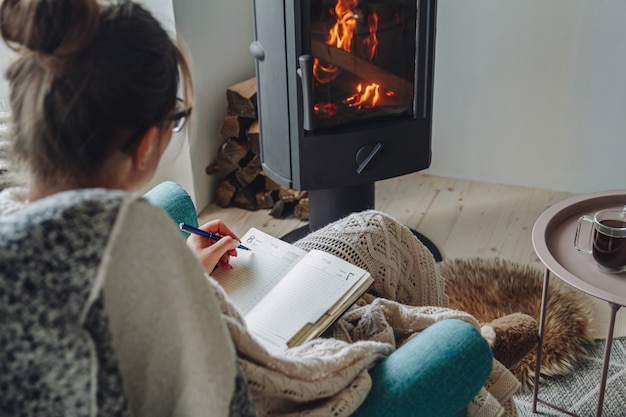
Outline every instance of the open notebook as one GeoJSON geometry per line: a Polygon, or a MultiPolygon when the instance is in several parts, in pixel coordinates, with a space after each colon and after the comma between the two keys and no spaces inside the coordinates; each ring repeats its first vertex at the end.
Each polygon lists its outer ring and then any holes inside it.
{"type": "Polygon", "coordinates": [[[232,271],[218,268],[210,275],[218,281],[243,315],[250,332],[270,352],[280,351],[298,345],[318,336],[325,330],[370,287],[373,280],[368,272],[333,255],[317,250],[307,252],[252,227],[240,240],[251,251],[239,250],[238,256],[231,258],[232,271]]]}

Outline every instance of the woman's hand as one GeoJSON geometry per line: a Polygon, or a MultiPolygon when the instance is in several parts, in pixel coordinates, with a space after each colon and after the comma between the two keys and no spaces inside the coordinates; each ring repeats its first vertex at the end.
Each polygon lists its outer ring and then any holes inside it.
{"type": "Polygon", "coordinates": [[[223,237],[217,241],[204,237],[192,234],[187,238],[187,245],[203,265],[207,272],[211,272],[218,266],[227,269],[232,269],[232,265],[230,265],[229,260],[231,256],[237,256],[236,249],[239,243],[237,236],[220,220],[213,220],[199,227],[200,229],[214,233],[223,237]]]}

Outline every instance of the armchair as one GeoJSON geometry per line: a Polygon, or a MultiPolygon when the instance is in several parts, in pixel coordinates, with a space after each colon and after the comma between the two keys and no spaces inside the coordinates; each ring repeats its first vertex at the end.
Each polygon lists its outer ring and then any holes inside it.
{"type": "MultiPolygon", "coordinates": [[[[365,401],[353,415],[359,417],[380,416],[450,416],[459,417],[464,416],[467,406],[480,390],[492,371],[493,361],[493,354],[487,342],[475,328],[464,321],[453,319],[447,319],[435,323],[408,341],[384,360],[371,369],[372,387],[365,401]]],[[[183,222],[197,226],[197,213],[194,204],[189,196],[181,186],[172,182],[164,182],[147,193],[146,197],[152,204],[162,207],[176,223],[183,222]]]]}

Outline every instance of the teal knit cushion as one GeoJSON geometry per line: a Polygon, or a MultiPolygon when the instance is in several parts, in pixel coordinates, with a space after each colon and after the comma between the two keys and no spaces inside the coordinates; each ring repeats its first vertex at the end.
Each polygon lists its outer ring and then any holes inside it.
{"type": "MultiPolygon", "coordinates": [[[[198,226],[197,212],[194,204],[191,198],[184,188],[175,182],[167,181],[156,186],[145,194],[146,199],[156,206],[163,208],[178,226],[179,223],[183,222],[195,227],[198,226]]],[[[182,236],[186,238],[189,234],[187,232],[181,231],[182,236]]]]}

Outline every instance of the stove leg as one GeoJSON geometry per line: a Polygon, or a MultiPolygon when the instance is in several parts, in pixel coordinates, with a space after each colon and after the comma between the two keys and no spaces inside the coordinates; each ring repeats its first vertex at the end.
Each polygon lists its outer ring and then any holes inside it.
{"type": "Polygon", "coordinates": [[[319,229],[334,221],[344,217],[351,213],[375,208],[375,183],[367,183],[354,186],[350,186],[315,190],[309,190],[309,211],[310,219],[309,224],[311,232],[319,229]]]}
{"type": "MultiPolygon", "coordinates": [[[[375,208],[375,183],[360,184],[360,185],[313,190],[309,190],[309,225],[293,231],[282,237],[282,240],[292,243],[305,236],[310,232],[317,230],[332,222],[344,217],[351,213],[375,208]]],[[[432,241],[422,234],[416,231],[411,229],[416,238],[422,242],[430,251],[433,255],[436,262],[442,261],[442,256],[440,251],[432,241]]]]}

